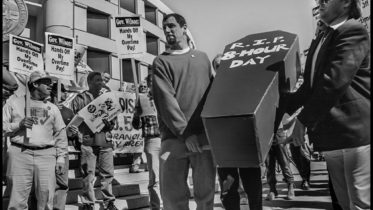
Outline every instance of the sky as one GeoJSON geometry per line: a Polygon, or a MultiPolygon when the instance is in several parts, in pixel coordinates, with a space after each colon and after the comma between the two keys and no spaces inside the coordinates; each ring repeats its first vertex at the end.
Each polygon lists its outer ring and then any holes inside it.
{"type": "Polygon", "coordinates": [[[281,30],[299,35],[300,51],[306,50],[309,46],[313,37],[314,31],[312,12],[314,4],[314,0],[160,0],[164,3],[173,11],[182,15],[186,18],[187,24],[190,31],[199,50],[206,52],[211,60],[219,53],[223,52],[225,46],[248,35],[253,34],[270,31],[281,30]]]}

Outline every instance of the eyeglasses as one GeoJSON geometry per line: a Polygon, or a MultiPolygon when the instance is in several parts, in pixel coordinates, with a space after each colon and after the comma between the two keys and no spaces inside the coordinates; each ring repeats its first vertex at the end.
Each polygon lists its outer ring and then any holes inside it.
{"type": "Polygon", "coordinates": [[[318,0],[318,4],[321,4],[319,5],[323,4],[323,5],[327,4],[331,1],[333,0],[318,0]]]}

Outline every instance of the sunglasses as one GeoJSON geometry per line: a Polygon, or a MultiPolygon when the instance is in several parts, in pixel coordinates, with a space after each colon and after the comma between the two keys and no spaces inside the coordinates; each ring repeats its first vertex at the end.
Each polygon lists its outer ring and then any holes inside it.
{"type": "Polygon", "coordinates": [[[49,86],[53,85],[52,84],[52,81],[49,79],[41,79],[36,82],[38,84],[43,84],[49,86]]]}
{"type": "Polygon", "coordinates": [[[329,3],[329,2],[333,0],[318,0],[319,5],[320,4],[324,4],[324,5],[329,3]]]}

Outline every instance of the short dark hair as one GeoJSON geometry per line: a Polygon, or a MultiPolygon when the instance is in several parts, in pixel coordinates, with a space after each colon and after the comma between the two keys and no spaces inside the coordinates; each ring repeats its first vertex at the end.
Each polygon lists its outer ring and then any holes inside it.
{"type": "Polygon", "coordinates": [[[362,16],[361,5],[361,1],[359,0],[351,0],[351,3],[349,13],[349,17],[351,18],[358,19],[362,16]]]}
{"type": "Polygon", "coordinates": [[[95,77],[98,76],[102,77],[100,72],[90,72],[87,77],[87,83],[90,84],[95,77]]]}
{"type": "Polygon", "coordinates": [[[30,93],[34,91],[34,90],[37,88],[33,85],[38,83],[35,82],[28,82],[27,85],[28,85],[28,89],[30,93]]]}
{"type": "Polygon", "coordinates": [[[184,17],[179,14],[175,13],[170,13],[172,14],[168,14],[164,16],[163,21],[164,23],[168,18],[173,17],[177,20],[176,21],[180,26],[181,27],[185,25],[186,25],[186,21],[184,17]]]}

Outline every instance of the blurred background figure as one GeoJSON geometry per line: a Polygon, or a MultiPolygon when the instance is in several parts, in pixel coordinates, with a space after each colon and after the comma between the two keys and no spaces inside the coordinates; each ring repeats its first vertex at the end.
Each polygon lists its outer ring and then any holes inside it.
{"type": "Polygon", "coordinates": [[[146,81],[141,82],[139,89],[140,97],[136,107],[132,124],[135,129],[142,129],[142,135],[144,139],[144,151],[146,156],[147,162],[147,168],[149,172],[149,180],[148,189],[150,197],[150,206],[152,210],[160,210],[162,201],[161,200],[160,188],[159,183],[159,159],[161,144],[160,132],[159,127],[157,111],[155,107],[154,101],[149,88],[148,84],[151,84],[151,77],[147,76],[146,81]]]}
{"type": "Polygon", "coordinates": [[[111,78],[110,74],[106,73],[102,73],[103,85],[103,86],[100,92],[100,95],[107,92],[110,92],[111,90],[108,86],[108,84],[111,78]]]}
{"type": "Polygon", "coordinates": [[[13,76],[12,76],[8,70],[8,66],[5,66],[3,63],[2,71],[3,81],[2,79],[3,87],[2,105],[3,106],[4,106],[6,102],[7,99],[17,90],[18,86],[17,82],[13,76]]]}

